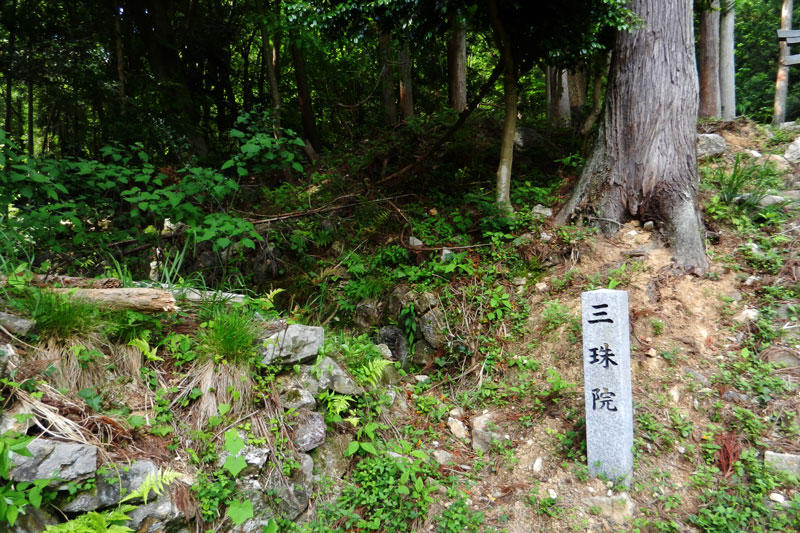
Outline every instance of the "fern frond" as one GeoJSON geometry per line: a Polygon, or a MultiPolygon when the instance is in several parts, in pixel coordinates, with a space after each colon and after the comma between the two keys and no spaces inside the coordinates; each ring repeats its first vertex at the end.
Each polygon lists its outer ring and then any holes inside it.
{"type": "Polygon", "coordinates": [[[181,476],[181,473],[173,470],[160,470],[149,473],[142,484],[135,490],[120,500],[120,503],[138,498],[142,498],[145,505],[151,491],[160,496],[169,485],[176,479],[181,476]]]}
{"type": "Polygon", "coordinates": [[[373,388],[377,388],[382,378],[385,368],[392,364],[392,361],[384,359],[372,359],[365,364],[360,370],[363,382],[373,388]]]}

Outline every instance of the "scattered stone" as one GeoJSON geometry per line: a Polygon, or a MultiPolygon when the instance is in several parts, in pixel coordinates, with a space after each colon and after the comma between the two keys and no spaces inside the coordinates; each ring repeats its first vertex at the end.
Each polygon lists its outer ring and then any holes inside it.
{"type": "Polygon", "coordinates": [[[751,308],[744,308],[738,315],[734,316],[734,320],[741,323],[754,322],[758,319],[760,313],[757,309],[751,308]]]}
{"type": "Polygon", "coordinates": [[[181,528],[186,525],[186,518],[175,503],[173,501],[169,490],[165,490],[157,499],[139,507],[131,511],[128,515],[131,519],[126,525],[139,533],[161,533],[165,531],[180,531],[181,528]]]}
{"type": "Polygon", "coordinates": [[[727,390],[722,396],[723,399],[732,402],[740,404],[748,403],[747,402],[750,398],[746,395],[734,390],[727,390]]]}
{"type": "Polygon", "coordinates": [[[656,349],[654,348],[649,348],[645,354],[646,355],[649,357],[657,357],[658,355],[658,353],[656,349]]]}
{"type": "Polygon", "coordinates": [[[352,438],[349,434],[335,434],[326,439],[326,441],[312,452],[312,457],[317,468],[317,473],[314,477],[314,481],[333,480],[339,480],[343,478],[349,467],[350,459],[344,456],[352,438]]]}
{"type": "Polygon", "coordinates": [[[723,137],[717,134],[697,134],[697,158],[700,159],[717,155],[724,153],[726,149],[726,143],[723,137]]]}
{"type": "Polygon", "coordinates": [[[440,262],[445,263],[449,261],[454,254],[453,251],[446,247],[441,250],[440,262]]]}
{"type": "Polygon", "coordinates": [[[464,418],[465,414],[465,412],[463,408],[459,406],[453,408],[449,411],[449,415],[450,417],[459,418],[464,418]]]}
{"type": "Polygon", "coordinates": [[[710,379],[703,374],[695,370],[689,369],[686,372],[687,377],[691,378],[703,387],[710,387],[711,383],[710,379]]]}
{"type": "MultiPolygon", "coordinates": [[[[270,456],[270,449],[265,447],[258,447],[250,445],[245,445],[235,456],[241,457],[245,460],[246,464],[245,468],[240,472],[239,476],[244,477],[258,475],[266,464],[270,456]]],[[[217,461],[217,467],[222,468],[229,454],[229,453],[223,449],[219,455],[217,461]]],[[[240,431],[239,435],[245,443],[248,437],[245,433],[240,431]]]]}
{"type": "Polygon", "coordinates": [[[668,394],[673,404],[678,404],[680,400],[680,393],[677,385],[675,386],[674,386],[668,390],[668,394]]]}
{"type": "Polygon", "coordinates": [[[279,398],[282,406],[286,409],[315,409],[316,405],[315,399],[312,393],[301,386],[297,383],[291,383],[284,389],[279,389],[279,398]]]}
{"type": "MultiPolygon", "coordinates": [[[[116,467],[107,465],[105,467],[108,473],[96,476],[96,488],[91,491],[84,491],[77,494],[68,502],[58,507],[61,511],[71,513],[94,511],[115,505],[120,501],[121,497],[139,488],[150,474],[158,471],[158,467],[150,461],[137,461],[130,465],[120,465],[116,467]]],[[[155,498],[155,493],[151,492],[147,500],[155,498]]]]}
{"type": "MultiPolygon", "coordinates": [[[[322,390],[330,389],[340,394],[353,395],[363,394],[363,388],[356,383],[334,360],[326,356],[317,365],[302,367],[301,372],[311,378],[315,378],[318,384],[318,388],[322,390]]],[[[315,391],[311,391],[313,395],[315,391]]]]}
{"type": "Polygon", "coordinates": [[[786,367],[793,367],[800,366],[800,352],[791,348],[780,346],[771,346],[760,353],[761,358],[765,359],[769,362],[775,364],[782,364],[786,367]]]}
{"type": "Polygon", "coordinates": [[[774,492],[769,494],[769,499],[774,502],[781,504],[785,502],[786,500],[785,496],[779,493],[774,492]]]}
{"type": "Polygon", "coordinates": [[[544,216],[542,217],[549,218],[554,214],[552,209],[541,204],[537,204],[531,209],[531,213],[535,215],[544,216]]]}
{"type": "Polygon", "coordinates": [[[8,313],[0,312],[0,325],[15,335],[24,336],[28,334],[36,325],[35,321],[31,320],[8,313]]]}
{"type": "Polygon", "coordinates": [[[616,495],[606,496],[595,496],[587,498],[587,504],[591,507],[596,507],[600,509],[600,514],[611,519],[617,523],[621,523],[632,517],[634,509],[634,505],[628,494],[624,492],[616,495]]]}
{"type": "Polygon", "coordinates": [[[548,289],[548,284],[545,282],[539,282],[535,284],[535,290],[538,292],[546,292],[548,289]]]}
{"type": "Polygon", "coordinates": [[[750,156],[757,159],[762,157],[762,154],[756,150],[748,149],[750,150],[745,150],[745,154],[746,153],[750,156]]]}
{"type": "Polygon", "coordinates": [[[432,453],[433,458],[437,461],[438,464],[442,465],[446,465],[452,462],[453,457],[451,453],[444,450],[434,450],[432,453]]]}
{"type": "Polygon", "coordinates": [[[383,358],[389,360],[393,360],[394,357],[392,352],[388,345],[382,343],[376,345],[377,350],[378,350],[383,358]]]}
{"type": "Polygon", "coordinates": [[[787,200],[791,201],[796,202],[800,201],[800,190],[786,190],[780,192],[781,196],[787,200]]]}
{"type": "Polygon", "coordinates": [[[758,206],[763,207],[768,207],[773,205],[780,204],[787,202],[787,200],[785,197],[778,195],[764,195],[758,202],[758,206]]]}
{"type": "Polygon", "coordinates": [[[30,505],[25,508],[24,513],[19,514],[16,523],[9,529],[10,533],[27,533],[44,531],[48,526],[57,524],[58,520],[50,513],[42,509],[37,509],[30,505]]]}
{"type": "Polygon", "coordinates": [[[389,358],[399,361],[404,365],[408,355],[408,342],[404,333],[398,326],[383,326],[378,333],[379,348],[382,345],[388,347],[391,355],[389,358]]]}
{"type": "Polygon", "coordinates": [[[11,407],[3,409],[0,413],[0,435],[12,431],[19,434],[26,434],[33,423],[34,414],[22,402],[16,402],[11,407]]]}
{"type": "Polygon", "coordinates": [[[644,231],[646,231],[650,232],[654,230],[654,222],[652,221],[646,221],[643,226],[644,231]]]}
{"type": "Polygon", "coordinates": [[[474,450],[481,451],[487,451],[491,446],[494,441],[503,441],[505,436],[497,432],[497,428],[494,419],[494,413],[486,413],[471,418],[472,434],[472,446],[474,450]]]}
{"type": "Polygon", "coordinates": [[[779,129],[791,132],[800,132],[800,124],[794,121],[784,122],[780,123],[777,127],[779,129]]]}
{"type": "Polygon", "coordinates": [[[0,345],[0,378],[8,376],[8,367],[11,360],[16,358],[16,351],[12,344],[6,344],[4,345],[0,345]]]}
{"type": "Polygon", "coordinates": [[[764,458],[765,464],[777,470],[792,474],[796,476],[800,476],[800,455],[785,453],[778,453],[766,450],[764,458]]]}
{"type": "Polygon", "coordinates": [[[758,282],[763,278],[759,277],[761,276],[751,275],[744,281],[744,285],[747,286],[751,286],[758,282]]]}
{"type": "Polygon", "coordinates": [[[97,447],[87,444],[69,443],[43,439],[37,439],[28,444],[27,449],[33,456],[25,457],[12,452],[10,459],[14,465],[10,473],[10,478],[15,481],[27,481],[31,482],[38,479],[58,478],[62,481],[74,481],[86,479],[94,476],[97,468],[97,447]]]}
{"type": "Polygon", "coordinates": [[[417,382],[421,384],[430,381],[430,377],[426,375],[415,375],[414,377],[417,382]]]}
{"type": "Polygon", "coordinates": [[[436,352],[430,344],[424,340],[419,340],[414,343],[413,354],[411,358],[412,363],[421,367],[425,367],[432,363],[436,352]]]}
{"type": "Polygon", "coordinates": [[[552,499],[554,500],[557,499],[557,494],[554,489],[550,488],[548,488],[548,496],[552,499]]]}
{"type": "Polygon", "coordinates": [[[425,340],[435,349],[445,347],[447,343],[447,336],[443,331],[446,323],[444,317],[444,311],[440,308],[436,307],[431,309],[419,318],[419,328],[425,340]]]}
{"type": "Polygon", "coordinates": [[[521,276],[520,277],[516,277],[512,279],[512,284],[515,286],[520,287],[524,287],[527,282],[528,277],[521,276]]]}
{"type": "Polygon", "coordinates": [[[800,137],[798,137],[788,146],[783,156],[786,161],[792,164],[796,164],[800,163],[800,137]]]}
{"type": "Polygon", "coordinates": [[[787,172],[791,170],[791,166],[787,160],[783,156],[776,154],[767,154],[762,156],[762,160],[766,163],[772,163],[776,170],[783,172],[787,172]]]}
{"type": "Polygon", "coordinates": [[[538,456],[534,462],[532,469],[534,473],[538,473],[542,471],[543,467],[543,458],[538,456]]]}
{"type": "Polygon", "coordinates": [[[380,322],[384,306],[383,302],[376,299],[361,300],[356,306],[353,317],[355,324],[362,328],[367,329],[376,325],[380,322]]]}
{"type": "Polygon", "coordinates": [[[261,352],[262,358],[261,363],[267,365],[276,363],[286,365],[306,362],[316,357],[320,348],[324,342],[324,331],[322,327],[291,324],[281,331],[272,335],[263,341],[261,352]]]}
{"type": "Polygon", "coordinates": [[[465,440],[469,438],[469,432],[465,424],[460,420],[451,416],[447,419],[447,424],[454,436],[460,439],[465,440]]]}
{"type": "Polygon", "coordinates": [[[305,452],[315,449],[325,442],[326,430],[326,426],[323,415],[317,412],[308,410],[298,410],[294,421],[293,442],[296,448],[300,451],[305,452]]]}
{"type": "Polygon", "coordinates": [[[424,246],[424,242],[417,238],[413,236],[409,236],[409,245],[413,247],[420,247],[424,246]]]}

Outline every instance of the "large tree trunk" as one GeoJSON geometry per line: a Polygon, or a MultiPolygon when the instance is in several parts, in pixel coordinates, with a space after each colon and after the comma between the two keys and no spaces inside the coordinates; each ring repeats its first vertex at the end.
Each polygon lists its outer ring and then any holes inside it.
{"type": "Polygon", "coordinates": [[[318,154],[322,149],[322,143],[316,125],[305,66],[305,60],[302,51],[296,42],[292,42],[291,49],[294,65],[295,74],[298,90],[298,99],[301,115],[302,125],[305,137],[318,154]]]}
{"type": "Polygon", "coordinates": [[[488,4],[490,21],[494,31],[495,39],[502,55],[503,69],[504,103],[504,122],[501,140],[500,159],[496,176],[496,202],[499,208],[506,212],[512,212],[513,208],[510,199],[510,184],[513,161],[513,154],[517,112],[518,89],[517,84],[517,72],[510,35],[506,32],[499,15],[495,0],[489,0],[488,4]]]}
{"type": "Polygon", "coordinates": [[[466,34],[464,21],[460,19],[457,15],[453,15],[450,25],[451,25],[450,36],[447,43],[448,61],[448,77],[449,103],[451,108],[460,113],[465,110],[467,103],[466,62],[466,34]]]}
{"type": "Polygon", "coordinates": [[[719,66],[720,36],[720,25],[719,0],[711,0],[709,9],[702,12],[700,16],[699,55],[698,53],[700,89],[699,116],[704,118],[713,117],[719,117],[721,113],[720,106],[719,66]]]}
{"type": "Polygon", "coordinates": [[[399,84],[399,100],[401,113],[403,120],[407,120],[414,116],[413,101],[412,76],[412,63],[409,42],[405,41],[398,54],[399,84]]]}
{"type": "Polygon", "coordinates": [[[735,101],[735,70],[734,53],[735,45],[734,34],[735,0],[722,0],[723,4],[721,13],[720,26],[720,97],[721,117],[725,120],[731,120],[736,116],[735,101]]]}
{"type": "Polygon", "coordinates": [[[672,247],[678,267],[701,275],[708,268],[697,201],[698,178],[695,147],[698,87],[695,66],[691,0],[682,0],[667,3],[660,0],[633,0],[629,5],[647,27],[631,32],[619,32],[616,38],[603,118],[594,149],[572,194],[557,216],[556,223],[563,224],[581,209],[607,234],[613,234],[625,220],[632,218],[657,221],[672,247]]]}
{"type": "Polygon", "coordinates": [[[396,123],[397,117],[394,88],[394,71],[391,60],[391,39],[389,34],[382,30],[379,35],[379,45],[378,49],[381,68],[381,74],[382,94],[384,113],[384,120],[387,125],[392,125],[396,123]]]}
{"type": "Polygon", "coordinates": [[[568,71],[567,79],[568,97],[570,112],[571,127],[576,131],[579,130],[585,118],[585,107],[587,99],[587,91],[588,79],[586,67],[577,67],[573,70],[568,71]]]}
{"type": "MultiPolygon", "coordinates": [[[[789,68],[785,63],[786,58],[789,54],[789,49],[786,41],[781,41],[779,45],[779,63],[776,82],[776,86],[774,102],[774,107],[773,124],[778,125],[785,121],[785,111],[789,78],[789,68]]],[[[783,0],[781,15],[781,29],[786,30],[791,29],[793,5],[793,0],[783,0]]]]}

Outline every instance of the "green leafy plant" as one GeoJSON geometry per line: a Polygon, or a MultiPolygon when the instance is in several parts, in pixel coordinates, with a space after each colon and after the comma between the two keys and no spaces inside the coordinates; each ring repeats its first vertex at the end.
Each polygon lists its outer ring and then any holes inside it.
{"type": "Polygon", "coordinates": [[[38,509],[44,504],[55,498],[56,492],[47,489],[53,479],[36,480],[32,482],[18,482],[11,480],[10,475],[12,465],[11,452],[26,457],[33,457],[26,447],[35,437],[19,436],[10,433],[0,434],[0,526],[4,523],[10,526],[14,526],[20,513],[25,513],[26,507],[30,506],[38,509]]]}

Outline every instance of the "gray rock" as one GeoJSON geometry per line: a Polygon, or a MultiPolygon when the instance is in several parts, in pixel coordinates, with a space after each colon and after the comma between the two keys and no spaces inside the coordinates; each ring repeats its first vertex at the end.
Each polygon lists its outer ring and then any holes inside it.
{"type": "MultiPolygon", "coordinates": [[[[390,317],[397,318],[400,311],[410,302],[413,292],[406,284],[402,284],[395,287],[390,293],[386,300],[386,314],[390,317]]],[[[391,343],[388,343],[391,347],[391,343]]]]}
{"type": "Polygon", "coordinates": [[[788,201],[795,202],[800,202],[800,190],[785,190],[780,192],[780,195],[788,201]]]}
{"type": "Polygon", "coordinates": [[[424,339],[435,349],[441,348],[447,346],[447,336],[443,331],[446,324],[444,317],[444,313],[441,308],[436,307],[430,310],[420,317],[419,322],[419,328],[424,339]]]}
{"type": "Polygon", "coordinates": [[[486,451],[490,449],[491,445],[494,441],[501,441],[508,438],[499,432],[495,424],[495,417],[493,413],[488,413],[476,416],[471,418],[472,434],[472,446],[475,451],[486,451]]]}
{"type": "Polygon", "coordinates": [[[553,214],[553,210],[550,208],[540,204],[536,204],[531,210],[532,215],[538,215],[547,218],[551,217],[553,214]]]}
{"type": "Polygon", "coordinates": [[[653,231],[654,229],[654,222],[652,221],[646,221],[643,226],[643,229],[646,231],[653,231]]]}
{"type": "Polygon", "coordinates": [[[27,506],[24,511],[24,514],[20,514],[17,519],[14,526],[9,529],[10,533],[32,533],[44,531],[48,526],[57,524],[58,520],[50,513],[42,509],[37,509],[31,506],[27,506]]]}
{"type": "MultiPolygon", "coordinates": [[[[263,490],[275,495],[273,497],[267,497],[266,502],[273,515],[278,515],[288,520],[294,520],[307,509],[311,492],[311,478],[307,475],[309,457],[303,458],[304,454],[300,456],[301,467],[294,472],[290,478],[284,477],[279,469],[274,469],[266,479],[263,490]]],[[[313,470],[313,462],[310,466],[313,470]]]]}
{"type": "MultiPolygon", "coordinates": [[[[251,445],[245,445],[235,456],[241,457],[245,460],[246,466],[238,475],[240,477],[245,477],[258,475],[267,463],[271,453],[270,449],[265,447],[259,447],[251,445]]],[[[220,453],[217,460],[217,467],[222,468],[226,461],[229,454],[224,448],[220,453]]],[[[243,441],[247,442],[247,435],[243,432],[239,430],[239,435],[243,441]]]]}
{"type": "Polygon", "coordinates": [[[453,460],[453,456],[451,453],[444,450],[435,450],[431,453],[434,459],[437,463],[441,465],[445,465],[450,464],[453,460]]]}
{"type": "Polygon", "coordinates": [[[414,303],[416,313],[419,316],[438,306],[440,302],[436,294],[430,292],[418,293],[412,291],[411,301],[414,303]]]}
{"type": "MultiPolygon", "coordinates": [[[[80,492],[72,500],[59,507],[62,511],[71,513],[92,511],[116,505],[122,497],[139,488],[150,473],[158,471],[158,466],[149,461],[138,461],[130,465],[120,465],[115,468],[111,465],[106,465],[107,474],[96,476],[96,490],[80,492]]],[[[150,492],[150,499],[155,498],[155,494],[150,492]]]]}
{"type": "Polygon", "coordinates": [[[424,367],[433,362],[434,357],[436,352],[432,346],[425,340],[420,340],[414,343],[414,350],[411,358],[411,362],[416,365],[424,367]]]}
{"type": "Polygon", "coordinates": [[[299,383],[291,380],[285,380],[289,383],[278,382],[278,393],[281,404],[285,409],[315,409],[316,403],[314,396],[311,392],[302,387],[299,383]]]}
{"type": "Polygon", "coordinates": [[[280,364],[290,364],[306,362],[316,357],[318,352],[324,341],[324,329],[321,327],[290,324],[286,329],[272,335],[263,341],[265,345],[261,348],[262,364],[266,365],[275,363],[280,364]]]}
{"type": "Polygon", "coordinates": [[[765,464],[777,470],[792,474],[796,476],[800,476],[800,455],[784,453],[778,453],[766,450],[764,458],[765,464]]]}
{"type": "Polygon", "coordinates": [[[164,533],[177,532],[186,526],[186,519],[178,507],[173,501],[169,490],[165,490],[157,499],[139,507],[135,509],[128,514],[131,519],[126,525],[139,533],[164,533]]]}
{"type": "Polygon", "coordinates": [[[460,420],[456,418],[448,417],[447,424],[451,431],[454,436],[459,439],[465,440],[469,438],[469,432],[465,424],[460,420]]]}
{"type": "Polygon", "coordinates": [[[392,355],[392,359],[399,361],[404,364],[408,356],[408,342],[404,333],[398,326],[384,326],[379,330],[378,337],[379,346],[384,345],[388,347],[392,355]]]}
{"type": "Polygon", "coordinates": [[[517,149],[527,150],[534,148],[541,148],[546,141],[544,137],[539,132],[529,127],[523,126],[519,126],[515,129],[514,140],[514,144],[517,149]]]}
{"type": "Polygon", "coordinates": [[[297,411],[293,426],[293,442],[295,446],[299,451],[306,452],[314,449],[325,443],[326,430],[326,426],[324,418],[322,414],[312,411],[303,409],[297,411]]]}
{"type": "Polygon", "coordinates": [[[758,202],[758,206],[763,207],[768,207],[773,205],[780,204],[787,202],[787,199],[782,196],[778,195],[764,195],[758,202]]]}
{"type": "Polygon", "coordinates": [[[410,236],[408,240],[409,240],[409,245],[413,247],[420,247],[424,246],[424,242],[417,238],[413,236],[410,236]]]}
{"type": "Polygon", "coordinates": [[[790,121],[786,122],[783,122],[778,125],[778,129],[791,132],[800,132],[800,124],[794,121],[790,121]]]}
{"type": "Polygon", "coordinates": [[[792,164],[796,164],[800,163],[800,137],[798,137],[788,146],[784,154],[784,159],[788,162],[792,164]]]}
{"type": "Polygon", "coordinates": [[[394,360],[394,355],[388,345],[383,343],[381,344],[377,344],[376,347],[380,353],[383,358],[389,360],[394,360]]]}
{"type": "Polygon", "coordinates": [[[722,395],[722,399],[735,403],[742,404],[747,403],[750,398],[746,395],[738,392],[734,390],[728,390],[722,395]]]}
{"type": "Polygon", "coordinates": [[[73,481],[87,479],[94,476],[97,466],[97,448],[91,445],[72,443],[68,443],[43,439],[38,439],[31,442],[27,448],[33,457],[26,457],[13,453],[10,458],[14,465],[9,476],[15,481],[32,481],[38,479],[57,478],[63,481],[73,481]]]}
{"type": "MultiPolygon", "coordinates": [[[[307,375],[311,378],[316,379],[318,390],[324,390],[329,389],[341,394],[354,395],[363,394],[363,390],[332,358],[325,356],[317,365],[304,367],[300,370],[302,375],[307,375]]],[[[312,387],[307,388],[312,394],[316,394],[312,387]]]]}
{"type": "Polygon", "coordinates": [[[352,439],[350,435],[346,434],[337,434],[330,437],[320,446],[312,452],[312,457],[317,469],[317,474],[313,477],[317,481],[331,480],[338,481],[342,479],[346,473],[349,467],[350,459],[345,456],[346,450],[352,439]]]}
{"type": "Polygon", "coordinates": [[[16,402],[10,407],[5,409],[0,412],[0,435],[12,431],[19,434],[25,434],[33,423],[33,419],[34,415],[30,409],[20,402],[16,402]]]}
{"type": "Polygon", "coordinates": [[[711,383],[710,379],[703,374],[695,370],[689,369],[686,372],[687,377],[688,377],[695,381],[702,387],[710,387],[711,383]]]}
{"type": "Polygon", "coordinates": [[[697,134],[697,155],[698,159],[715,156],[724,153],[726,149],[726,143],[723,137],[717,134],[697,134]]]}
{"type": "Polygon", "coordinates": [[[449,261],[454,254],[453,251],[446,247],[441,250],[440,262],[445,263],[449,261]]]}
{"type": "Polygon", "coordinates": [[[800,352],[791,348],[780,346],[770,346],[770,347],[762,351],[760,355],[761,359],[765,359],[770,363],[782,365],[786,367],[795,367],[800,366],[800,352]]]}
{"type": "Polygon", "coordinates": [[[357,304],[354,313],[354,321],[359,327],[367,329],[376,325],[379,324],[382,315],[384,303],[376,299],[369,299],[361,301],[357,304]]]}
{"type": "Polygon", "coordinates": [[[588,506],[599,508],[600,514],[609,518],[618,523],[621,523],[632,517],[634,509],[634,505],[628,494],[623,492],[612,496],[595,496],[587,498],[586,502],[588,506]]]}
{"type": "Polygon", "coordinates": [[[15,335],[24,336],[28,334],[35,326],[36,322],[28,319],[4,312],[0,312],[0,326],[2,326],[15,335]]]}
{"type": "Polygon", "coordinates": [[[7,377],[7,371],[9,362],[15,359],[17,355],[13,345],[9,344],[0,345],[0,378],[7,377]]]}
{"type": "Polygon", "coordinates": [[[790,171],[792,167],[789,163],[783,156],[776,154],[767,154],[762,156],[761,160],[766,164],[770,164],[774,165],[775,169],[782,172],[786,172],[790,171]]]}

